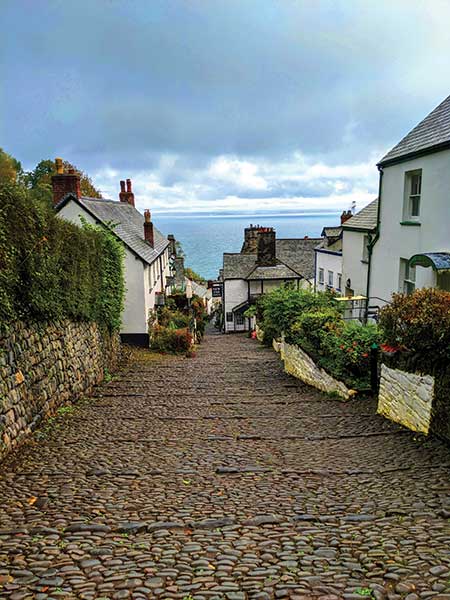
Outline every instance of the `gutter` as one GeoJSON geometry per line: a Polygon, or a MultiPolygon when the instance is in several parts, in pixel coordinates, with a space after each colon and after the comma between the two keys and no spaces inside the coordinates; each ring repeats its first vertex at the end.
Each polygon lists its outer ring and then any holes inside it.
{"type": "Polygon", "coordinates": [[[380,236],[380,221],[381,207],[382,191],[383,169],[382,165],[377,165],[379,172],[378,202],[377,211],[377,221],[376,225],[375,234],[373,238],[371,234],[369,234],[368,251],[368,270],[367,275],[366,298],[366,303],[364,315],[364,324],[366,324],[368,319],[369,301],[370,287],[370,283],[372,260],[373,249],[380,236]]]}

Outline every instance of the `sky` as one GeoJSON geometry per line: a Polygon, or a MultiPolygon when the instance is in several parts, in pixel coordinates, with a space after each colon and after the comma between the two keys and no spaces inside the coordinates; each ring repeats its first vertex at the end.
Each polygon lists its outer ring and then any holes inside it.
{"type": "Polygon", "coordinates": [[[201,211],[292,211],[349,208],[353,200],[360,209],[377,195],[377,161],[450,92],[450,0],[1,0],[0,81],[0,145],[30,170],[40,159],[60,156],[87,172],[105,197],[117,198],[120,179],[132,178],[138,207],[160,212],[201,211]]]}

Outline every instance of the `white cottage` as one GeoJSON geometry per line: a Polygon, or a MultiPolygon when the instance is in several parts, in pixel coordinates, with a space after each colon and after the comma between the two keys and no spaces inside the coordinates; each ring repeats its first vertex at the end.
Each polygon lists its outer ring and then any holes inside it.
{"type": "Polygon", "coordinates": [[[380,297],[385,302],[389,301],[393,292],[409,293],[417,287],[436,287],[450,291],[450,203],[449,199],[450,181],[450,95],[395,146],[378,164],[380,173],[378,219],[378,231],[372,237],[368,255],[369,285],[369,297],[380,297]]]}
{"type": "Polygon", "coordinates": [[[341,293],[342,287],[342,226],[336,226],[334,227],[326,227],[321,231],[322,239],[315,249],[315,287],[316,291],[334,290],[338,293],[341,293]]]}
{"type": "Polygon", "coordinates": [[[115,225],[113,232],[123,242],[125,249],[125,277],[126,293],[124,311],[122,319],[121,337],[124,342],[141,345],[148,345],[148,331],[147,322],[150,311],[158,304],[166,292],[170,272],[169,255],[171,243],[154,225],[151,219],[150,211],[146,210],[144,216],[135,208],[134,197],[130,180],[120,182],[121,189],[118,201],[85,197],[80,194],[79,175],[73,171],[65,174],[59,166],[59,173],[52,178],[54,206],[60,217],[79,225],[83,217],[88,223],[107,226],[111,224],[115,225]]]}
{"type": "Polygon", "coordinates": [[[320,239],[307,238],[299,239],[276,239],[274,228],[254,226],[250,225],[245,231],[244,242],[240,253],[224,253],[221,277],[223,284],[223,295],[222,299],[224,315],[224,326],[225,332],[248,331],[251,326],[250,319],[244,317],[244,312],[259,296],[283,284],[292,286],[298,289],[302,287],[312,287],[314,279],[314,249],[320,239]]]}

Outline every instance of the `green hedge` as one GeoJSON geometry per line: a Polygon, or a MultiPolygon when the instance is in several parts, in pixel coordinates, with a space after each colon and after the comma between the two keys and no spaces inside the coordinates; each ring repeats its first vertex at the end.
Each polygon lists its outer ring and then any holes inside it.
{"type": "Polygon", "coordinates": [[[362,326],[358,323],[344,320],[339,304],[331,293],[315,293],[305,290],[292,290],[288,288],[278,288],[262,298],[258,307],[259,323],[264,331],[264,341],[269,344],[284,331],[286,342],[301,347],[318,365],[350,387],[362,390],[370,390],[370,350],[373,344],[379,342],[379,331],[375,325],[362,326]]]}
{"type": "Polygon", "coordinates": [[[409,295],[394,294],[391,303],[380,311],[380,324],[386,344],[384,347],[391,352],[383,353],[382,360],[387,366],[413,373],[422,373],[432,375],[435,379],[431,430],[450,442],[450,401],[449,397],[450,383],[450,293],[442,290],[427,288],[422,288],[409,295]]]}
{"type": "Polygon", "coordinates": [[[80,227],[58,218],[50,206],[35,199],[26,188],[19,185],[0,185],[0,326],[16,320],[55,320],[63,318],[78,320],[95,321],[111,330],[119,330],[125,293],[123,267],[124,248],[112,232],[102,227],[87,225],[80,227]]]}

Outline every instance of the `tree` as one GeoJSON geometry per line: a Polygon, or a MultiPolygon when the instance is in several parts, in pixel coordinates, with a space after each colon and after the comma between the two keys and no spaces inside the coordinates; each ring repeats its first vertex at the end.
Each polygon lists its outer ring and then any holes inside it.
{"type": "Polygon", "coordinates": [[[199,284],[205,284],[206,280],[201,276],[189,267],[185,267],[184,272],[185,272],[185,276],[191,280],[199,284]]]}
{"type": "MultiPolygon", "coordinates": [[[[27,173],[25,180],[28,187],[33,191],[33,195],[37,197],[45,197],[50,202],[52,198],[52,189],[51,178],[56,172],[56,167],[54,161],[48,159],[44,159],[39,162],[33,171],[27,173]]],[[[65,172],[72,168],[80,174],[80,188],[83,196],[98,198],[102,197],[100,191],[96,189],[88,175],[78,169],[67,161],[63,162],[65,172]]]]}
{"type": "Polygon", "coordinates": [[[0,181],[4,183],[16,183],[19,181],[23,174],[21,163],[7,153],[0,147],[0,181]]]}

